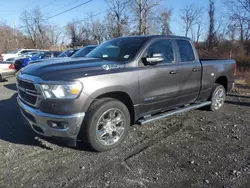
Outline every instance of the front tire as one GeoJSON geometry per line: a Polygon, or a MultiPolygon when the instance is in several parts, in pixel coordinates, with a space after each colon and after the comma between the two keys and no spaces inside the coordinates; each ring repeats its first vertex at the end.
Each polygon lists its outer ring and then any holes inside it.
{"type": "Polygon", "coordinates": [[[217,111],[221,109],[225,102],[226,94],[225,88],[222,85],[216,84],[214,87],[211,97],[211,101],[210,110],[213,111],[217,111]]]}
{"type": "Polygon", "coordinates": [[[115,99],[109,98],[102,98],[104,99],[99,99],[92,104],[89,108],[87,112],[82,126],[82,130],[79,135],[84,144],[86,144],[92,149],[96,151],[106,151],[114,148],[121,144],[121,143],[127,135],[130,124],[130,114],[126,106],[121,102],[115,99]]]}

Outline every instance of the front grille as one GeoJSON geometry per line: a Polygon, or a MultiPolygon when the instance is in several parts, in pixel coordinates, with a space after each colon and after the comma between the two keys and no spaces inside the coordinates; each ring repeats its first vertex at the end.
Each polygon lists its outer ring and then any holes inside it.
{"type": "Polygon", "coordinates": [[[18,79],[17,82],[18,93],[21,99],[28,104],[31,105],[35,106],[36,102],[37,102],[37,98],[38,94],[37,92],[34,84],[30,82],[23,80],[18,79]]]}
{"type": "Polygon", "coordinates": [[[18,86],[20,87],[34,91],[36,91],[36,89],[33,83],[18,79],[18,86]]]}
{"type": "Polygon", "coordinates": [[[19,94],[22,100],[23,98],[24,102],[27,102],[31,104],[35,105],[37,98],[36,96],[33,96],[26,93],[25,91],[19,90],[19,94]]]}

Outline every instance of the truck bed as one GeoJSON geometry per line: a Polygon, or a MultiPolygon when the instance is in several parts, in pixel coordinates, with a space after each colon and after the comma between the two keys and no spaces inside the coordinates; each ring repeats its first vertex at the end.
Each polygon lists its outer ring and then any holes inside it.
{"type": "Polygon", "coordinates": [[[213,84],[217,78],[218,78],[224,75],[227,75],[227,79],[225,76],[225,78],[228,84],[226,89],[228,93],[232,88],[234,80],[234,71],[236,63],[235,60],[228,60],[208,59],[200,59],[200,60],[202,67],[202,87],[201,91],[203,92],[203,96],[206,93],[211,93],[212,87],[213,89],[213,84]]]}

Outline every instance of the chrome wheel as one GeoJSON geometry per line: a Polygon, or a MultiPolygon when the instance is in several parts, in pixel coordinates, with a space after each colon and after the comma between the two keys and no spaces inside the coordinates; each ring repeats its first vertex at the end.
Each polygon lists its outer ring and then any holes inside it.
{"type": "Polygon", "coordinates": [[[225,99],[224,93],[223,89],[218,89],[214,95],[214,108],[217,110],[221,108],[224,103],[225,99]]]}
{"type": "Polygon", "coordinates": [[[98,140],[104,145],[110,145],[114,144],[120,139],[124,132],[125,128],[125,117],[123,113],[120,110],[116,108],[112,108],[104,112],[99,119],[97,123],[96,133],[97,135],[98,140]]]}

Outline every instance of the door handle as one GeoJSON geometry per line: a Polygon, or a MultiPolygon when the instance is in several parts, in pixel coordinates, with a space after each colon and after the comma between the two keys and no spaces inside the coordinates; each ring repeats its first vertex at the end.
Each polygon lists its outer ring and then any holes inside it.
{"type": "Polygon", "coordinates": [[[178,74],[178,70],[172,70],[171,69],[170,74],[178,74]]]}
{"type": "Polygon", "coordinates": [[[197,72],[201,70],[197,68],[193,68],[192,70],[193,72],[197,72]]]}

